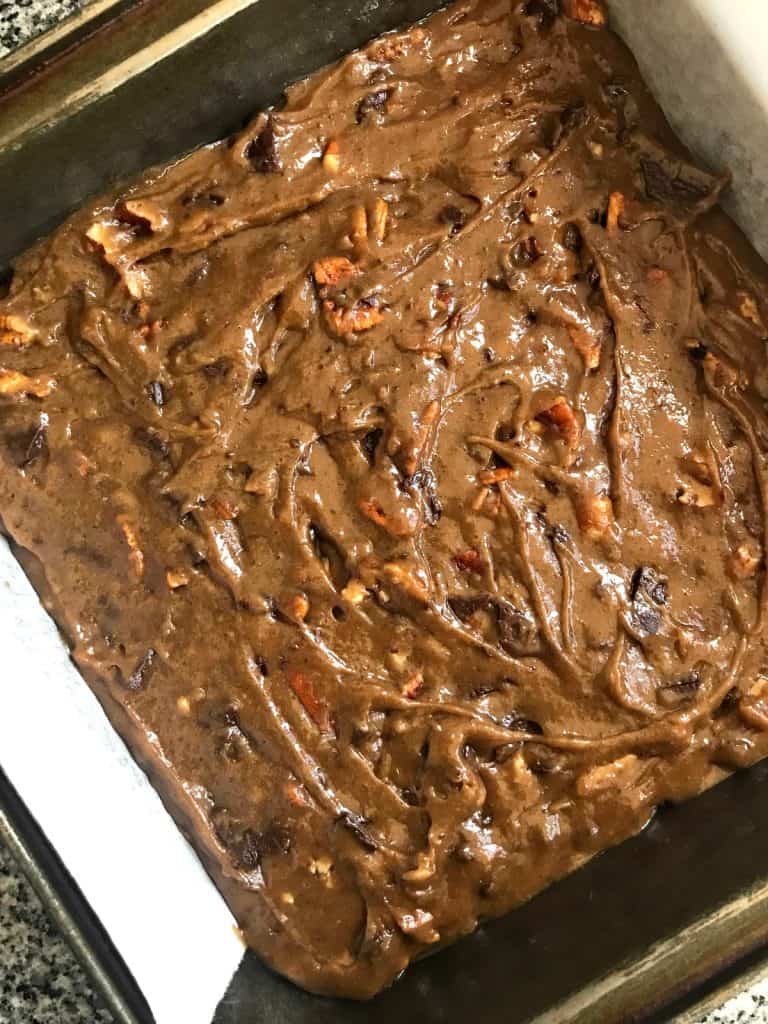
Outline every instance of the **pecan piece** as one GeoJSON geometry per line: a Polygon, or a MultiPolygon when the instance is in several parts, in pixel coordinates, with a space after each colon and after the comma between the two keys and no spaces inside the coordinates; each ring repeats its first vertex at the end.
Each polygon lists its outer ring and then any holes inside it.
{"type": "Polygon", "coordinates": [[[607,17],[602,3],[597,0],[564,0],[564,11],[567,16],[582,23],[597,27],[604,27],[607,22],[607,17]]]}
{"type": "Polygon", "coordinates": [[[574,411],[564,396],[559,396],[552,405],[540,411],[536,416],[536,420],[545,426],[554,429],[571,450],[578,445],[581,434],[581,428],[576,418],[574,411]]]}
{"type": "Polygon", "coordinates": [[[615,192],[610,194],[606,220],[606,227],[609,234],[615,234],[619,227],[619,220],[624,211],[625,205],[625,198],[623,194],[619,192],[615,192]]]}
{"type": "Polygon", "coordinates": [[[755,683],[750,689],[739,701],[739,714],[746,724],[761,731],[768,731],[768,679],[762,679],[755,683]]]}
{"type": "Polygon", "coordinates": [[[428,584],[416,566],[404,559],[403,559],[387,563],[383,567],[383,572],[386,579],[391,583],[402,588],[408,595],[423,604],[429,604],[430,592],[428,584]]]}
{"type": "Polygon", "coordinates": [[[620,789],[636,780],[642,766],[637,756],[633,754],[628,754],[610,763],[595,766],[580,776],[576,784],[577,793],[581,796],[592,796],[610,790],[620,789]]]}
{"type": "Polygon", "coordinates": [[[381,323],[384,318],[383,313],[371,299],[361,299],[351,307],[339,307],[333,302],[329,300],[324,300],[323,307],[326,323],[331,331],[340,336],[352,333],[361,333],[369,330],[381,323]]]}
{"type": "Polygon", "coordinates": [[[313,276],[318,286],[323,287],[336,288],[349,281],[360,273],[360,269],[345,256],[338,257],[326,257],[316,261],[313,265],[313,276]]]}
{"type": "Polygon", "coordinates": [[[415,699],[424,684],[423,674],[419,671],[415,671],[401,687],[401,692],[403,696],[410,700],[415,699]]]}
{"type": "Polygon", "coordinates": [[[322,159],[322,164],[324,169],[328,174],[333,175],[337,174],[340,168],[341,162],[341,147],[337,139],[331,139],[327,144],[324,151],[322,159]]]}
{"type": "Polygon", "coordinates": [[[591,494],[582,498],[577,507],[577,516],[581,529],[587,537],[593,540],[600,540],[609,534],[614,524],[613,505],[611,499],[608,495],[597,495],[591,494]]]}
{"type": "Polygon", "coordinates": [[[371,219],[372,232],[375,239],[379,242],[383,242],[386,235],[389,213],[389,205],[383,198],[379,197],[375,202],[371,219]]]}
{"type": "Polygon", "coordinates": [[[741,543],[733,553],[730,560],[730,571],[737,579],[748,580],[756,575],[762,561],[762,556],[760,551],[754,543],[741,543]]]}
{"type": "Polygon", "coordinates": [[[295,671],[290,678],[290,686],[294,693],[313,722],[324,732],[328,731],[330,727],[330,717],[327,705],[317,693],[313,681],[301,672],[295,671]]]}
{"type": "Polygon", "coordinates": [[[174,590],[181,588],[189,584],[189,576],[184,570],[176,569],[168,569],[166,572],[166,581],[169,589],[174,590]]]}
{"type": "Polygon", "coordinates": [[[399,521],[386,513],[380,504],[376,499],[369,499],[361,498],[357,505],[363,513],[377,525],[393,536],[399,537],[410,536],[412,532],[410,525],[404,521],[399,521]]]}
{"type": "Polygon", "coordinates": [[[11,397],[20,396],[24,397],[30,395],[40,398],[44,398],[50,394],[55,384],[53,378],[33,378],[19,372],[0,368],[0,396],[4,395],[11,397]]]}
{"type": "Polygon", "coordinates": [[[480,553],[475,548],[470,548],[458,553],[453,556],[453,561],[459,569],[481,575],[485,569],[485,561],[480,553]]]}
{"type": "Polygon", "coordinates": [[[585,370],[590,371],[597,369],[600,363],[602,346],[601,341],[591,336],[588,332],[581,328],[569,326],[568,330],[572,343],[584,362],[585,370]]]}
{"type": "Polygon", "coordinates": [[[145,566],[145,561],[143,552],[140,547],[136,531],[128,516],[120,514],[117,518],[117,522],[121,529],[129,549],[129,560],[133,569],[134,574],[138,580],[143,578],[145,566]]]}
{"type": "Polygon", "coordinates": [[[14,314],[0,315],[0,345],[4,345],[22,347],[30,344],[37,339],[39,333],[23,318],[14,314]]]}

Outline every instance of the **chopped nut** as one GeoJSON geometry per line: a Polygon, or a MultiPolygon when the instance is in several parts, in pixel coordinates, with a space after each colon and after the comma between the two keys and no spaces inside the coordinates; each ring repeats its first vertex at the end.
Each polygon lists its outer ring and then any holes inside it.
{"type": "Polygon", "coordinates": [[[764,329],[764,324],[755,298],[751,295],[745,292],[739,293],[740,304],[739,308],[741,315],[763,331],[764,329]]]}
{"type": "Polygon", "coordinates": [[[352,224],[351,239],[356,246],[363,246],[367,244],[368,236],[368,220],[366,211],[363,206],[358,206],[354,208],[352,216],[352,224]]]}
{"type": "Polygon", "coordinates": [[[382,242],[386,235],[389,212],[389,205],[385,200],[380,197],[375,200],[372,218],[372,230],[374,237],[378,242],[382,242]]]}
{"type": "Polygon", "coordinates": [[[187,716],[191,713],[191,704],[189,699],[185,696],[180,696],[177,700],[176,704],[179,711],[182,715],[187,716]]]}
{"type": "Polygon", "coordinates": [[[753,728],[763,731],[768,731],[768,679],[759,679],[739,701],[739,714],[746,724],[753,728]]]}
{"type": "MultiPolygon", "coordinates": [[[[477,481],[485,487],[494,485],[509,479],[515,475],[515,469],[510,466],[504,466],[480,471],[477,475],[477,481]]],[[[541,426],[537,422],[536,426],[541,426]]]]}
{"type": "Polygon", "coordinates": [[[290,678],[290,686],[309,716],[322,731],[326,732],[330,727],[330,717],[328,708],[325,702],[317,695],[313,681],[300,672],[294,672],[290,678]]]}
{"type": "Polygon", "coordinates": [[[50,394],[56,384],[52,378],[32,378],[22,373],[5,369],[0,369],[0,395],[5,395],[10,397],[31,395],[40,398],[44,398],[50,394]]]}
{"type": "Polygon", "coordinates": [[[38,333],[26,320],[19,316],[12,314],[0,316],[0,345],[27,346],[37,339],[38,333]]]}
{"type": "Polygon", "coordinates": [[[602,159],[604,155],[604,146],[600,143],[593,141],[589,141],[587,144],[590,151],[596,159],[602,159]]]}
{"type": "Polygon", "coordinates": [[[323,307],[326,323],[332,332],[341,336],[352,333],[360,333],[371,329],[383,321],[384,316],[380,309],[368,300],[362,299],[351,307],[337,307],[332,301],[327,300],[323,303],[323,307]]]}
{"type": "Polygon", "coordinates": [[[718,476],[716,464],[709,452],[693,451],[682,460],[682,467],[686,474],[702,484],[712,487],[718,476]]]}
{"type": "Polygon", "coordinates": [[[572,343],[584,362],[585,369],[589,371],[597,369],[600,363],[602,346],[600,340],[593,337],[586,331],[580,328],[569,326],[568,330],[572,343]]]}
{"type": "Polygon", "coordinates": [[[288,891],[282,893],[281,897],[281,901],[287,905],[294,905],[295,901],[294,895],[288,891]]]}
{"type": "Polygon", "coordinates": [[[322,259],[315,260],[312,270],[315,282],[320,286],[326,288],[337,288],[354,278],[360,272],[353,262],[345,256],[327,256],[322,259]]]}
{"type": "Polygon", "coordinates": [[[419,671],[415,671],[401,687],[401,694],[408,699],[414,699],[422,688],[424,684],[423,674],[419,671]]]}
{"type": "Polygon", "coordinates": [[[376,524],[394,536],[409,536],[412,532],[410,526],[405,522],[400,522],[387,514],[375,499],[363,499],[359,501],[358,506],[363,513],[376,524]]]}
{"type": "Polygon", "coordinates": [[[652,284],[659,284],[667,280],[668,276],[667,272],[662,267],[652,267],[647,271],[646,276],[647,280],[652,284]]]}
{"type": "Polygon", "coordinates": [[[304,594],[296,594],[289,601],[287,610],[290,617],[300,622],[305,620],[310,608],[309,602],[304,594]]]}
{"type": "Polygon", "coordinates": [[[478,574],[483,574],[486,564],[480,553],[476,549],[472,548],[461,552],[453,556],[453,560],[459,569],[478,574]]]}
{"type": "Polygon", "coordinates": [[[606,14],[602,4],[599,0],[565,0],[564,6],[564,10],[567,16],[577,21],[597,27],[604,27],[607,22],[606,14]]]}
{"type": "Polygon", "coordinates": [[[341,156],[341,149],[338,140],[332,139],[327,144],[324,151],[322,162],[324,168],[328,174],[335,175],[340,170],[341,156]]]}
{"type": "Polygon", "coordinates": [[[310,873],[321,880],[327,886],[332,885],[332,879],[331,875],[333,868],[333,863],[330,857],[326,856],[310,859],[309,869],[310,873]]]}
{"type": "Polygon", "coordinates": [[[736,548],[731,557],[730,568],[733,575],[739,579],[746,580],[755,576],[762,562],[762,557],[761,553],[755,544],[743,543],[736,548]]]}
{"type": "Polygon", "coordinates": [[[357,605],[363,602],[369,595],[369,591],[359,579],[351,579],[347,585],[341,592],[341,596],[347,601],[353,605],[357,605]]]}
{"type": "Polygon", "coordinates": [[[170,569],[166,571],[166,580],[170,589],[174,590],[185,586],[189,584],[189,576],[185,571],[170,569]]]}
{"type": "Polygon", "coordinates": [[[293,806],[300,807],[305,807],[310,806],[310,800],[303,785],[292,781],[285,784],[284,792],[287,799],[293,806]]]}
{"type": "Polygon", "coordinates": [[[607,214],[606,225],[609,234],[615,234],[619,227],[619,220],[624,211],[625,205],[625,199],[622,193],[618,192],[610,194],[607,214]]]}
{"type": "Polygon", "coordinates": [[[415,884],[422,884],[427,882],[434,877],[436,869],[433,856],[429,854],[423,853],[417,857],[417,866],[401,875],[404,881],[415,884]]]}
{"type": "Polygon", "coordinates": [[[633,754],[629,754],[610,763],[595,766],[579,777],[576,787],[579,796],[591,796],[609,790],[620,789],[635,778],[638,774],[641,766],[638,757],[633,754]]]}
{"type": "Polygon", "coordinates": [[[161,231],[168,226],[168,218],[154,201],[146,199],[127,199],[119,202],[116,207],[115,212],[119,220],[134,225],[147,228],[153,232],[161,231]]]}
{"type": "Polygon", "coordinates": [[[679,486],[675,494],[675,500],[683,506],[704,509],[713,507],[718,503],[714,486],[703,484],[694,479],[688,479],[679,486]]]}
{"type": "Polygon", "coordinates": [[[90,472],[95,469],[95,464],[82,451],[76,450],[73,453],[76,469],[78,473],[82,478],[86,478],[90,472]]]}
{"type": "Polygon", "coordinates": [[[237,517],[238,511],[236,507],[228,500],[214,494],[208,501],[208,505],[217,517],[222,520],[231,521],[237,517]]]}
{"type": "Polygon", "coordinates": [[[384,575],[390,582],[399,586],[409,595],[420,602],[425,604],[429,603],[430,591],[429,586],[419,571],[417,567],[405,560],[400,560],[394,562],[386,563],[383,568],[384,575]]]}
{"type": "Polygon", "coordinates": [[[129,518],[125,515],[118,515],[117,520],[130,550],[129,557],[134,573],[137,579],[142,579],[144,572],[144,556],[139,544],[137,535],[134,527],[129,518]]]}
{"type": "Polygon", "coordinates": [[[728,362],[717,356],[711,351],[707,351],[702,362],[704,373],[715,386],[722,388],[739,386],[740,376],[738,369],[728,362]]]}
{"type": "Polygon", "coordinates": [[[578,445],[581,434],[581,429],[572,408],[564,396],[559,396],[551,406],[541,411],[536,415],[536,419],[546,426],[554,428],[569,448],[573,449],[578,445]]]}
{"type": "Polygon", "coordinates": [[[386,657],[389,665],[394,671],[400,672],[404,671],[408,660],[408,655],[404,652],[396,649],[388,652],[386,657]]]}
{"type": "Polygon", "coordinates": [[[613,506],[611,499],[608,495],[598,495],[590,494],[578,503],[577,514],[581,529],[588,538],[594,540],[599,540],[607,536],[612,529],[614,523],[613,506]]]}

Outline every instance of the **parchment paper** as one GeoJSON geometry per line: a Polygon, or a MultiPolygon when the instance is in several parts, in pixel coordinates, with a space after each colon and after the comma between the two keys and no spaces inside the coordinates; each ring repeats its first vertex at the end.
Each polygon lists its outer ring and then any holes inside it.
{"type": "MultiPolygon", "coordinates": [[[[0,648],[3,653],[0,687],[0,762],[66,864],[129,966],[160,1024],[208,1024],[243,953],[228,910],[140,770],[136,767],[71,662],[57,633],[5,543],[0,540],[0,648]]],[[[768,256],[768,60],[768,7],[763,0],[611,0],[612,23],[630,43],[656,95],[685,141],[713,168],[729,167],[735,176],[729,207],[756,245],[768,256]]]]}
{"type": "Polygon", "coordinates": [[[50,840],[114,942],[144,994],[158,1024],[208,1024],[244,952],[229,911],[198,860],[112,728],[97,701],[74,666],[57,631],[4,539],[0,539],[0,763],[50,840]]]}

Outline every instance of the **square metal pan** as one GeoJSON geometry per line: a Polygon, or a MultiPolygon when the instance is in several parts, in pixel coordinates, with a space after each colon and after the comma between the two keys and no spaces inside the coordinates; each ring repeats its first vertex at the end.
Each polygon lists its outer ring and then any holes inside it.
{"type": "MultiPolygon", "coordinates": [[[[367,1005],[311,997],[269,972],[253,955],[246,956],[219,1008],[214,1024],[389,1024],[393,1019],[421,1024],[550,1022],[598,1024],[642,1020],[689,1022],[763,971],[768,937],[768,763],[736,776],[683,807],[664,809],[642,835],[606,853],[505,918],[412,967],[394,987],[367,1005]]],[[[439,6],[434,0],[97,0],[83,14],[0,65],[0,268],[93,193],[185,151],[236,130],[257,109],[277,100],[283,87],[384,30],[418,19],[439,6]]],[[[127,969],[35,822],[0,770],[0,832],[104,994],[120,1024],[150,1024],[152,1018],[127,969]]]]}

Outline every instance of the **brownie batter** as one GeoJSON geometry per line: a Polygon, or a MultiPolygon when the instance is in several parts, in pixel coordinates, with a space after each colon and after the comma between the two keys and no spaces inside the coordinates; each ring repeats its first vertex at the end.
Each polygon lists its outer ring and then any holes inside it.
{"type": "Polygon", "coordinates": [[[203,149],[80,212],[20,260],[0,310],[0,513],[83,673],[202,856],[253,947],[276,969],[313,991],[365,998],[391,982],[411,960],[509,910],[596,853],[642,829],[660,802],[689,797],[768,753],[765,554],[768,476],[767,270],[716,204],[727,179],[699,171],[671,133],[596,0],[462,0],[420,26],[382,39],[289,91],[284,107],[261,115],[238,137],[203,149]]]}

